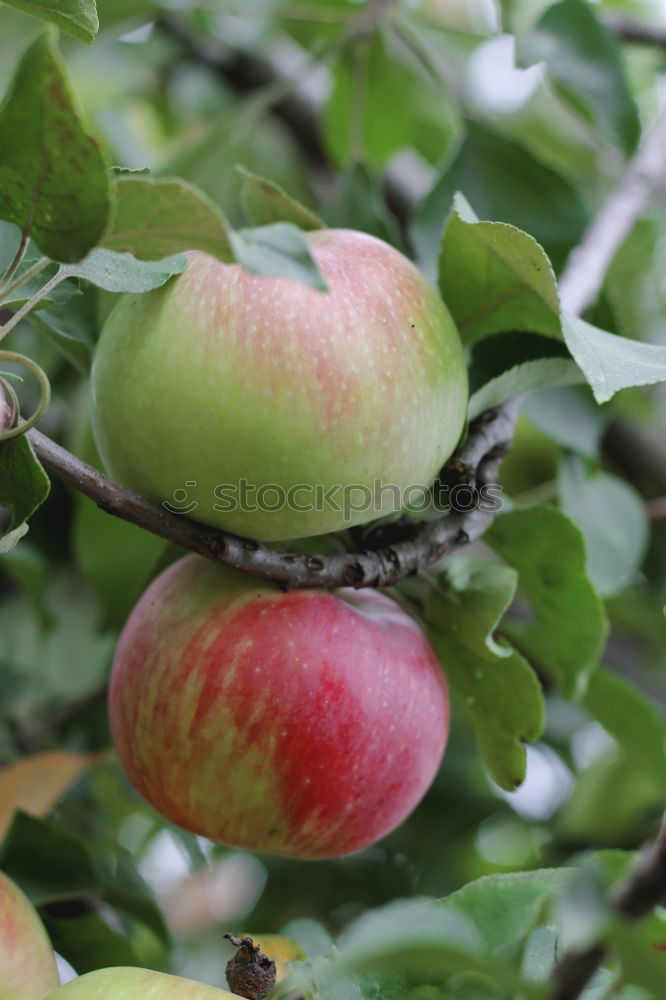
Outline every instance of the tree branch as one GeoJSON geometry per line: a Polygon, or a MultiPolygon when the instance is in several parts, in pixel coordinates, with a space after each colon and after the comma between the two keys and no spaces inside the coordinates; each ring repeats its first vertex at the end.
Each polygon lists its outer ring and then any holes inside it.
{"type": "MultiPolygon", "coordinates": [[[[619,916],[635,920],[639,920],[652,912],[655,907],[666,900],[666,815],[659,833],[654,843],[641,854],[627,879],[614,894],[611,900],[612,909],[619,916]]],[[[603,945],[597,944],[582,953],[567,952],[556,967],[553,974],[554,989],[550,1000],[577,1000],[601,965],[607,953],[603,945]]]]}
{"type": "MultiPolygon", "coordinates": [[[[259,543],[219,531],[168,510],[121,486],[33,429],[27,436],[46,471],[91,499],[106,512],[145,529],[175,544],[252,575],[278,582],[288,587],[388,586],[423,567],[430,565],[454,549],[480,537],[490,525],[496,513],[491,504],[461,513],[452,513],[441,519],[412,526],[408,537],[394,544],[373,550],[369,548],[359,552],[316,555],[275,550],[259,543]]],[[[499,407],[482,415],[472,426],[466,442],[445,468],[456,481],[478,487],[495,481],[502,457],[509,449],[521,400],[516,397],[499,407]]]]}
{"type": "Polygon", "coordinates": [[[560,279],[560,296],[563,308],[579,315],[595,301],[602,287],[608,268],[620,246],[640,216],[644,214],[653,195],[661,184],[666,173],[666,112],[662,112],[642,143],[621,179],[585,233],[581,242],[570,255],[560,279]]]}
{"type": "Polygon", "coordinates": [[[666,29],[646,25],[625,17],[609,15],[602,20],[615,35],[622,42],[658,47],[666,47],[666,29]]]}

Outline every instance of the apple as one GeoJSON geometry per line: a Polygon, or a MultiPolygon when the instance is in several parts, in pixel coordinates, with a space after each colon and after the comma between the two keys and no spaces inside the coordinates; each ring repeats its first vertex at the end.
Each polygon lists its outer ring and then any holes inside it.
{"type": "Polygon", "coordinates": [[[129,968],[118,967],[94,971],[73,980],[49,994],[47,1000],[108,1000],[237,1000],[237,996],[225,990],[213,987],[194,981],[139,968],[129,968]]]}
{"type": "Polygon", "coordinates": [[[7,876],[0,872],[0,1000],[41,1000],[58,984],[59,980],[53,949],[37,912],[25,895],[7,876]]]}
{"type": "Polygon", "coordinates": [[[373,590],[286,591],[196,556],[186,556],[159,576],[139,600],[123,630],[114,660],[109,695],[111,730],[119,759],[133,785],[160,813],[184,829],[233,846],[302,859],[332,858],[354,852],[382,838],[402,822],[425,794],[440,764],[448,731],[448,693],[439,661],[418,624],[391,598],[373,590]]]}
{"type": "Polygon", "coordinates": [[[452,319],[439,296],[408,258],[376,237],[350,230],[322,230],[307,234],[311,251],[328,283],[329,293],[313,290],[293,280],[259,277],[234,264],[224,264],[202,252],[190,252],[187,270],[158,290],[122,297],[104,325],[92,370],[94,429],[101,454],[110,475],[136,491],[210,525],[253,538],[273,541],[324,534],[395,512],[397,491],[430,484],[457,444],[466,418],[467,380],[462,347],[452,319]]]}

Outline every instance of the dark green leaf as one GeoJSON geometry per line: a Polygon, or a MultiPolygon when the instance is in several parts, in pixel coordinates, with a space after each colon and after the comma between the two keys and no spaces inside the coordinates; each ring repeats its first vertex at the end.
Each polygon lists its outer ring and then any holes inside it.
{"type": "Polygon", "coordinates": [[[324,116],[325,137],[335,160],[343,167],[360,158],[373,167],[382,167],[392,154],[407,146],[412,146],[434,164],[443,157],[457,130],[457,110],[446,90],[444,80],[435,80],[404,59],[404,49],[393,45],[392,40],[380,30],[358,44],[347,47],[333,68],[333,88],[324,116]],[[390,93],[390,109],[385,103],[390,93]]]}
{"type": "Polygon", "coordinates": [[[575,316],[566,313],[562,314],[562,328],[568,348],[587,379],[598,403],[607,402],[619,390],[627,387],[645,385],[666,381],[666,346],[638,342],[606,332],[575,316]]]}
{"type": "Polygon", "coordinates": [[[495,629],[514,598],[518,576],[511,568],[472,559],[456,559],[444,569],[427,601],[426,619],[445,673],[453,689],[459,696],[473,724],[485,764],[498,784],[509,791],[517,787],[525,777],[526,757],[523,741],[535,741],[541,734],[544,723],[544,707],[541,687],[529,664],[507,644],[499,644],[494,637],[495,629]]]}
{"type": "Polygon", "coordinates": [[[584,543],[580,531],[564,513],[553,507],[532,507],[500,514],[484,538],[519,573],[521,589],[529,602],[534,616],[534,622],[505,625],[503,630],[530,660],[553,679],[567,697],[581,696],[600,657],[607,633],[607,623],[603,605],[586,575],[584,543]]]}
{"type": "MultiPolygon", "coordinates": [[[[96,297],[93,289],[88,287],[83,294],[74,296],[64,303],[58,303],[29,315],[28,320],[32,326],[53,341],[67,360],[82,374],[87,374],[90,369],[97,328],[96,297]]],[[[66,282],[57,289],[69,285],[74,286],[74,282],[66,282]]]]}
{"type": "Polygon", "coordinates": [[[99,968],[118,966],[140,966],[141,962],[137,953],[128,939],[110,927],[98,913],[91,912],[59,917],[46,914],[44,921],[54,947],[72,966],[81,975],[99,968]]]}
{"type": "Polygon", "coordinates": [[[368,168],[361,162],[355,162],[344,175],[338,190],[333,200],[327,204],[322,214],[328,226],[335,228],[352,228],[371,234],[395,246],[401,247],[401,238],[398,227],[388,209],[382,193],[381,179],[374,177],[368,168]]]}
{"type": "Polygon", "coordinates": [[[109,212],[109,181],[100,148],[80,118],[67,73],[49,32],[36,39],[21,59],[0,112],[0,216],[30,234],[37,247],[48,257],[67,262],[80,260],[97,244],[106,226],[109,212]]]}
{"type": "Polygon", "coordinates": [[[0,567],[23,588],[43,628],[48,627],[53,621],[52,616],[45,603],[44,596],[44,591],[48,570],[48,565],[41,551],[25,541],[23,544],[4,554],[0,560],[0,567]]]}
{"type": "Polygon", "coordinates": [[[648,521],[645,506],[639,494],[624,480],[598,469],[587,467],[579,457],[565,456],[560,464],[558,479],[558,492],[562,507],[582,531],[586,545],[588,574],[593,584],[604,597],[612,596],[632,582],[644,558],[648,539],[648,521]]]}
{"type": "Polygon", "coordinates": [[[628,153],[632,152],[638,141],[641,129],[637,107],[628,87],[617,42],[610,30],[603,25],[590,5],[582,0],[565,0],[548,8],[534,31],[521,44],[520,54],[522,63],[546,62],[551,78],[556,82],[559,92],[569,104],[595,126],[604,137],[620,146],[628,153]]]}
{"type": "Polygon", "coordinates": [[[20,885],[36,905],[77,898],[91,898],[96,894],[97,878],[88,846],[80,839],[66,832],[54,824],[18,811],[0,849],[0,868],[20,885]]]}
{"type": "Polygon", "coordinates": [[[262,226],[277,222],[289,222],[306,231],[324,228],[324,223],[311,211],[289,195],[276,183],[253,173],[242,166],[236,166],[243,179],[242,200],[244,209],[251,224],[255,226],[262,226]]]}
{"type": "MultiPolygon", "coordinates": [[[[480,219],[507,223],[527,232],[543,247],[559,268],[569,251],[580,239],[586,223],[586,213],[579,196],[573,186],[514,142],[481,126],[472,126],[455,160],[447,168],[423,202],[412,229],[412,236],[419,260],[432,278],[445,221],[453,206],[455,193],[461,191],[480,219]]],[[[503,328],[510,329],[515,325],[508,322],[503,328]]]]}
{"type": "Polygon", "coordinates": [[[169,256],[189,250],[201,250],[227,262],[233,260],[229,240],[229,230],[224,216],[201,191],[184,181],[177,179],[154,180],[143,175],[132,174],[116,177],[114,184],[116,203],[112,225],[102,241],[104,247],[120,253],[130,253],[141,260],[160,261],[169,256]]]}
{"type": "Polygon", "coordinates": [[[463,197],[457,194],[453,211],[445,228],[439,259],[439,284],[442,295],[457,324],[464,342],[471,344],[493,333],[514,330],[525,330],[559,338],[561,333],[558,315],[559,303],[555,277],[545,253],[532,237],[508,224],[497,222],[480,222],[463,197]]]}
{"type": "Polygon", "coordinates": [[[38,460],[26,436],[23,435],[0,444],[0,505],[9,509],[11,514],[10,530],[26,522],[38,507],[45,501],[50,489],[50,481],[38,460]]]}
{"type": "Polygon", "coordinates": [[[4,0],[5,3],[50,23],[85,42],[90,43],[94,40],[99,28],[95,0],[4,0]]]}
{"type": "Polygon", "coordinates": [[[328,286],[311,253],[305,236],[302,231],[290,223],[279,222],[271,225],[235,231],[230,234],[231,244],[236,261],[248,270],[261,276],[291,278],[317,290],[327,291],[328,286]]]}

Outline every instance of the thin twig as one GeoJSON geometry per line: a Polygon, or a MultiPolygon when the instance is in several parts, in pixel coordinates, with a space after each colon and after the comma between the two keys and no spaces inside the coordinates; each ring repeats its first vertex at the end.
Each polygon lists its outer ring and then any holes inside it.
{"type": "MultiPolygon", "coordinates": [[[[666,899],[666,816],[655,842],[642,852],[629,876],[611,898],[612,910],[619,916],[638,921],[652,912],[654,908],[666,899]]],[[[602,944],[597,944],[582,952],[567,952],[558,963],[553,974],[554,989],[550,1000],[578,1000],[608,953],[602,944]]]]}
{"type": "MultiPolygon", "coordinates": [[[[478,538],[488,529],[500,505],[484,503],[474,510],[450,514],[442,519],[410,527],[410,536],[392,545],[353,553],[304,554],[275,550],[256,542],[218,531],[150,501],[121,486],[35,430],[27,435],[46,470],[92,500],[106,512],[143,528],[177,545],[244,572],[280,583],[287,587],[388,586],[423,567],[431,565],[452,550],[478,538]]],[[[502,457],[509,448],[521,401],[516,397],[475,421],[465,445],[446,467],[457,480],[481,485],[494,482],[502,457]],[[467,473],[474,469],[476,474],[468,478],[467,473]]]]}
{"type": "Polygon", "coordinates": [[[560,279],[560,296],[563,307],[568,311],[580,315],[595,301],[603,285],[608,268],[621,244],[636,222],[645,212],[654,193],[663,182],[666,171],[666,111],[664,111],[647,134],[620,181],[588,228],[579,244],[570,255],[560,279]]]}
{"type": "Polygon", "coordinates": [[[666,29],[647,25],[621,16],[610,16],[604,17],[604,22],[620,41],[628,43],[657,47],[666,47],[666,29]]]}

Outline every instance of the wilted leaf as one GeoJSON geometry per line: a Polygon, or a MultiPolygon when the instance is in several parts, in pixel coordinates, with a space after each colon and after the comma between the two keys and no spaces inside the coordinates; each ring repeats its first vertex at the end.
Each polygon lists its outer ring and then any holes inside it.
{"type": "Polygon", "coordinates": [[[70,785],[97,759],[100,755],[83,755],[54,750],[28,757],[0,771],[0,839],[6,834],[16,810],[21,810],[33,816],[45,817],[70,785]]]}

